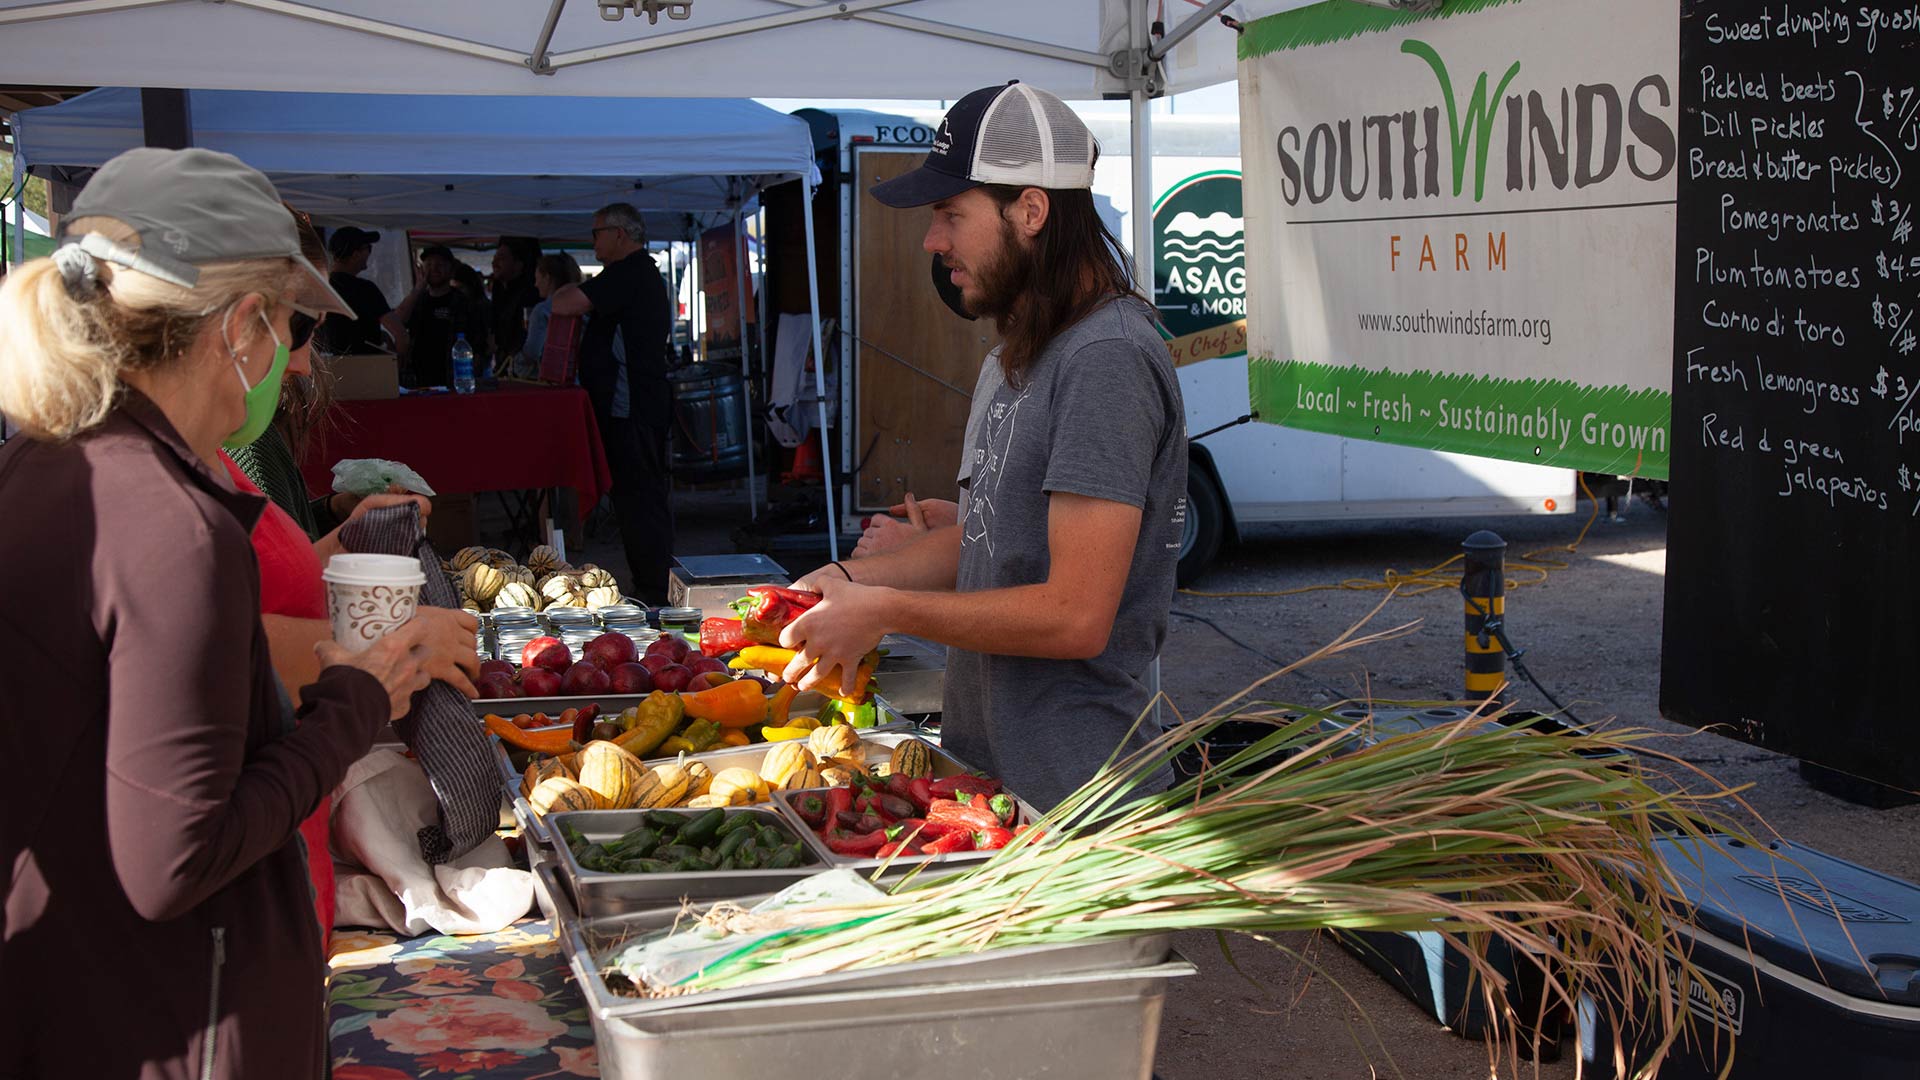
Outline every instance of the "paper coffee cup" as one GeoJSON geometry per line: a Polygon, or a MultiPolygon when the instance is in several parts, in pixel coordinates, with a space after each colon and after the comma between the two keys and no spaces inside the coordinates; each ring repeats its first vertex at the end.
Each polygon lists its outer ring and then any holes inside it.
{"type": "Polygon", "coordinates": [[[360,652],[413,617],[425,576],[417,557],[370,554],[340,554],[332,557],[321,575],[328,586],[328,605],[334,641],[351,652],[360,652]]]}

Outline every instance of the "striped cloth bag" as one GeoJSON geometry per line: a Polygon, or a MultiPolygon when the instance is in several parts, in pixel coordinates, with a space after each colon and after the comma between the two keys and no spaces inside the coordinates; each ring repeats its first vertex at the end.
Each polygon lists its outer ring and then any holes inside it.
{"type": "MultiPolygon", "coordinates": [[[[500,821],[501,779],[490,748],[464,694],[437,680],[414,698],[412,710],[394,725],[397,733],[413,752],[431,784],[439,804],[440,822],[420,829],[417,835],[423,857],[431,865],[461,857],[497,830],[500,821]]],[[[349,552],[417,556],[426,576],[420,603],[458,609],[458,594],[442,570],[441,560],[426,539],[417,511],[411,504],[374,509],[340,530],[340,542],[349,552]]]]}

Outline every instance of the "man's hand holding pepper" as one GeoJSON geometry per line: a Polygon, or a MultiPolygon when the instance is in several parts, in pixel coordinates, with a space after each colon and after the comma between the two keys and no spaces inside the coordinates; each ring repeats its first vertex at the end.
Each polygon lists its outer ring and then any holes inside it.
{"type": "Polygon", "coordinates": [[[839,572],[830,567],[809,576],[795,585],[820,592],[822,601],[787,625],[780,635],[780,644],[797,652],[780,678],[804,691],[815,690],[830,696],[852,696],[857,692],[856,681],[860,661],[876,648],[884,633],[887,604],[894,590],[860,585],[844,579],[839,572]],[[840,673],[838,685],[824,685],[837,667],[840,673]]]}

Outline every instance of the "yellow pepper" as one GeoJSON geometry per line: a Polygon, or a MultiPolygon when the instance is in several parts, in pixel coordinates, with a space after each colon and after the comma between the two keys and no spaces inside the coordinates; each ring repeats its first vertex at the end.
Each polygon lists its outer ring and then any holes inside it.
{"type": "Polygon", "coordinates": [[[793,650],[764,645],[752,645],[741,649],[736,659],[746,667],[761,670],[776,675],[784,671],[797,654],[793,650]]]}
{"type": "Polygon", "coordinates": [[[638,757],[643,757],[663,747],[663,742],[680,724],[684,717],[684,709],[678,695],[655,690],[639,705],[627,711],[635,713],[635,723],[614,741],[617,745],[638,757]]]}
{"type": "Polygon", "coordinates": [[[795,726],[785,726],[781,727],[767,726],[761,729],[762,737],[769,742],[773,742],[808,738],[811,729],[795,726]]]}

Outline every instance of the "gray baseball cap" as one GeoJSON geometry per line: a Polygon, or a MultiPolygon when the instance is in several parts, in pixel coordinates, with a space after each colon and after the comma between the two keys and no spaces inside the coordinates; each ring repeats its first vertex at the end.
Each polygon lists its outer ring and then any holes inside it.
{"type": "Polygon", "coordinates": [[[118,155],[99,168],[73,202],[68,221],[95,215],[117,220],[137,230],[141,244],[136,252],[98,232],[66,237],[63,245],[74,245],[95,258],[145,273],[185,288],[195,287],[204,264],[254,259],[287,258],[304,272],[296,276],[292,304],[312,316],[332,312],[351,316],[351,309],[330,286],[326,276],[302,255],[295,221],[268,178],[232,155],[204,149],[137,148],[118,155]]]}

